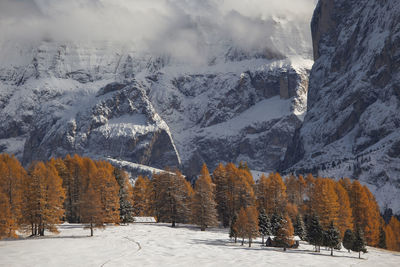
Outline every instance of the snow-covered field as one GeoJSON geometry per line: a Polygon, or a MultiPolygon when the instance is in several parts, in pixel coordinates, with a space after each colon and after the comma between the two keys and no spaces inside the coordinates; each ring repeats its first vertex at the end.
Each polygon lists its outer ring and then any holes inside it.
{"type": "Polygon", "coordinates": [[[60,234],[48,236],[41,238],[31,238],[12,241],[0,241],[0,266],[230,266],[234,265],[241,266],[365,266],[400,266],[400,253],[368,248],[369,253],[362,255],[363,259],[359,260],[356,253],[349,253],[345,251],[335,251],[335,257],[329,256],[329,251],[322,249],[321,253],[312,252],[312,246],[302,243],[299,248],[284,252],[280,249],[261,247],[257,241],[251,248],[230,242],[226,229],[213,229],[203,232],[192,226],[180,226],[174,229],[165,224],[132,224],[128,226],[110,227],[104,230],[95,230],[95,237],[88,237],[89,230],[84,230],[81,225],[69,224],[64,224],[60,226],[60,234]]]}

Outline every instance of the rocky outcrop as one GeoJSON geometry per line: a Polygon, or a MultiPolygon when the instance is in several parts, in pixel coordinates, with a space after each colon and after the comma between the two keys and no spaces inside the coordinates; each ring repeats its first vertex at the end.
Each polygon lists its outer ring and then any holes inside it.
{"type": "Polygon", "coordinates": [[[99,90],[96,97],[90,100],[90,104],[74,114],[67,117],[65,113],[59,117],[52,113],[46,113],[46,110],[39,110],[36,119],[33,123],[35,128],[29,132],[24,148],[23,161],[25,165],[34,160],[45,160],[52,157],[57,157],[75,153],[96,157],[109,157],[151,166],[162,168],[166,166],[180,166],[179,157],[173,143],[168,127],[154,110],[142,86],[135,82],[123,85],[109,84],[99,90]]]}
{"type": "Polygon", "coordinates": [[[293,143],[288,149],[282,169],[301,172],[313,171],[323,175],[338,177],[348,176],[359,180],[370,187],[375,194],[382,208],[392,207],[396,212],[400,212],[400,178],[400,162],[396,152],[400,138],[400,100],[399,96],[400,74],[400,1],[346,1],[320,0],[314,14],[312,22],[312,29],[315,63],[311,72],[308,99],[308,111],[302,127],[297,131],[293,143]]]}
{"type": "Polygon", "coordinates": [[[297,58],[295,64],[289,59],[265,58],[249,54],[247,58],[223,58],[204,68],[188,66],[183,70],[165,58],[156,59],[150,56],[138,56],[133,53],[109,53],[108,48],[92,48],[75,45],[62,45],[45,41],[35,50],[26,54],[33,57],[26,65],[0,70],[0,104],[1,112],[7,116],[0,116],[0,150],[15,153],[27,166],[30,162],[76,153],[97,158],[111,159],[159,168],[167,166],[177,166],[182,168],[188,176],[196,174],[204,161],[212,170],[218,162],[246,160],[251,168],[259,170],[276,169],[286,151],[289,141],[300,126],[306,106],[310,60],[297,58]],[[100,66],[91,64],[100,61],[100,66]]]}
{"type": "Polygon", "coordinates": [[[160,73],[149,82],[152,93],[151,99],[158,112],[165,120],[169,126],[179,152],[186,175],[191,176],[197,174],[205,161],[211,170],[220,162],[232,162],[246,161],[252,169],[272,170],[278,167],[295,132],[301,126],[302,116],[305,112],[308,83],[308,71],[305,67],[295,69],[291,66],[273,67],[264,64],[262,68],[250,69],[228,73],[219,71],[217,75],[211,71],[207,73],[199,73],[167,78],[165,73],[160,73]],[[161,83],[163,87],[159,89],[161,83]]]}
{"type": "Polygon", "coordinates": [[[305,113],[308,83],[308,74],[312,64],[311,44],[305,16],[274,16],[268,12],[264,16],[253,19],[237,11],[227,12],[227,20],[242,23],[257,31],[239,32],[235,24],[222,29],[223,35],[214,30],[207,18],[212,12],[203,18],[191,5],[186,11],[193,20],[185,31],[200,38],[193,42],[193,50],[174,44],[164,48],[164,44],[146,45],[147,41],[124,37],[118,42],[109,38],[105,41],[70,41],[54,37],[41,40],[37,37],[25,42],[12,36],[0,40],[0,114],[0,152],[15,153],[27,166],[31,161],[77,153],[93,157],[140,165],[129,169],[143,169],[143,165],[159,168],[169,165],[181,167],[189,176],[196,174],[204,161],[212,169],[220,161],[224,162],[246,160],[251,168],[262,171],[277,168],[295,131],[299,128],[305,113]]]}

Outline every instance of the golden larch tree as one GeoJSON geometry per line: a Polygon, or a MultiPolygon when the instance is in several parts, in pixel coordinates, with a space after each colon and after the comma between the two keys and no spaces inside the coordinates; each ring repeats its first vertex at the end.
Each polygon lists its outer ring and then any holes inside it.
{"type": "Polygon", "coordinates": [[[369,187],[363,186],[365,192],[368,198],[369,203],[368,204],[368,211],[367,218],[368,220],[367,225],[364,231],[364,233],[367,243],[371,246],[378,246],[379,240],[379,236],[381,224],[381,219],[379,206],[377,203],[375,198],[368,188],[369,187]]]}
{"type": "Polygon", "coordinates": [[[293,175],[289,175],[285,180],[286,190],[288,202],[289,202],[298,206],[299,205],[302,203],[302,197],[301,193],[299,180],[293,175]]]}
{"type": "Polygon", "coordinates": [[[103,161],[96,162],[97,170],[94,176],[96,178],[91,178],[95,192],[100,192],[100,198],[102,206],[103,214],[105,223],[119,223],[120,221],[119,208],[120,210],[119,191],[119,186],[113,174],[113,168],[111,164],[107,162],[103,161]]]}
{"type": "Polygon", "coordinates": [[[218,216],[224,227],[228,227],[230,225],[230,221],[228,207],[228,180],[225,168],[223,164],[219,163],[212,175],[212,179],[214,184],[216,185],[215,192],[217,207],[218,216]]]}
{"type": "Polygon", "coordinates": [[[15,230],[21,225],[22,221],[23,188],[23,183],[26,178],[26,172],[17,159],[13,156],[6,154],[0,154],[0,192],[2,192],[7,199],[10,210],[10,219],[9,217],[11,223],[9,231],[10,237],[15,235],[15,230]]]}
{"type": "Polygon", "coordinates": [[[89,181],[88,186],[85,191],[85,195],[83,196],[82,203],[81,208],[82,206],[81,217],[81,222],[86,224],[86,228],[90,228],[90,236],[94,236],[93,235],[94,228],[103,228],[105,221],[104,211],[101,206],[103,206],[101,202],[99,188],[95,189],[89,181]]]}
{"type": "Polygon", "coordinates": [[[166,171],[158,174],[154,174],[152,181],[153,185],[154,194],[153,207],[156,215],[157,221],[172,223],[172,227],[176,227],[176,223],[183,223],[187,222],[190,216],[189,204],[190,202],[190,192],[188,192],[188,185],[184,176],[178,171],[173,172],[168,169],[166,171]]]}
{"type": "Polygon", "coordinates": [[[284,183],[282,178],[279,173],[272,173],[268,176],[266,186],[267,191],[266,196],[266,205],[265,209],[267,214],[270,215],[281,212],[285,209],[287,202],[286,187],[284,183]]]}
{"type": "Polygon", "coordinates": [[[227,210],[229,222],[231,222],[233,217],[238,213],[241,208],[245,208],[249,206],[255,206],[254,183],[250,173],[244,169],[239,169],[232,163],[228,163],[225,167],[227,178],[227,210]]]}
{"type": "Polygon", "coordinates": [[[246,227],[248,223],[248,219],[245,208],[241,208],[238,214],[235,224],[234,223],[234,228],[237,234],[237,237],[242,238],[241,246],[242,245],[244,245],[244,239],[247,237],[246,232],[246,227]]]}
{"type": "Polygon", "coordinates": [[[310,199],[310,206],[313,213],[319,217],[321,225],[327,230],[332,220],[336,226],[339,220],[339,210],[340,208],[337,194],[335,190],[335,183],[332,179],[324,178],[316,178],[311,192],[310,199]]]}
{"type": "Polygon", "coordinates": [[[135,216],[149,216],[150,207],[151,199],[149,193],[149,188],[151,188],[151,184],[150,180],[146,177],[138,176],[135,182],[135,184],[133,188],[133,194],[134,212],[135,216]]]}
{"type": "Polygon", "coordinates": [[[268,190],[267,183],[268,178],[263,174],[262,174],[256,183],[255,188],[256,200],[256,204],[259,211],[265,210],[267,206],[267,199],[269,194],[268,190]]]}
{"type": "MultiPolygon", "coordinates": [[[[352,184],[350,196],[350,200],[353,214],[354,226],[355,229],[359,228],[365,233],[368,228],[369,220],[368,216],[370,207],[369,208],[370,202],[368,196],[362,185],[358,181],[354,181],[352,184]]],[[[370,237],[365,236],[367,240],[370,237]]]]}
{"type": "Polygon", "coordinates": [[[39,234],[43,236],[46,229],[52,232],[58,232],[56,226],[56,225],[60,223],[64,213],[64,208],[63,206],[65,197],[65,193],[62,184],[62,180],[53,164],[49,162],[50,163],[37,162],[29,168],[29,175],[24,185],[25,187],[24,219],[26,224],[31,225],[33,235],[39,234]]]}
{"type": "Polygon", "coordinates": [[[301,211],[304,216],[306,215],[311,216],[313,213],[311,205],[311,200],[314,189],[315,183],[315,179],[312,174],[311,175],[310,173],[306,175],[305,182],[305,192],[304,190],[305,197],[305,201],[304,199],[303,204],[301,207],[301,211]]]}
{"type": "Polygon", "coordinates": [[[0,239],[4,238],[15,237],[15,226],[14,222],[12,218],[11,209],[9,202],[9,200],[4,193],[0,191],[0,239]]]}
{"type": "Polygon", "coordinates": [[[205,231],[208,226],[216,226],[218,222],[217,217],[215,198],[214,191],[215,193],[215,185],[213,184],[208,170],[206,164],[203,164],[200,175],[196,181],[195,185],[193,205],[193,222],[201,227],[201,231],[205,231]]]}
{"type": "Polygon", "coordinates": [[[395,251],[400,251],[400,222],[396,217],[392,217],[389,222],[389,224],[385,226],[386,241],[387,249],[395,251]]]}
{"type": "Polygon", "coordinates": [[[251,247],[252,241],[255,238],[259,236],[258,216],[258,212],[255,206],[250,206],[246,208],[247,223],[245,228],[245,232],[247,237],[249,241],[249,247],[251,247]]]}
{"type": "Polygon", "coordinates": [[[342,240],[343,238],[346,230],[348,229],[352,230],[354,228],[352,210],[348,193],[339,181],[338,183],[335,183],[335,188],[338,198],[338,200],[340,208],[338,224],[338,229],[340,232],[342,240]]]}

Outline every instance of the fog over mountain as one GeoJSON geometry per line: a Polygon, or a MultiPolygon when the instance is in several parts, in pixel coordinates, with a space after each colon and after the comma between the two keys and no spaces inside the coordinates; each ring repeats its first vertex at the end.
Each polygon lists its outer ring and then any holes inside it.
{"type": "Polygon", "coordinates": [[[128,45],[136,51],[162,55],[168,54],[183,61],[191,61],[195,63],[205,63],[217,55],[225,44],[244,50],[261,50],[267,47],[275,53],[288,54],[311,54],[311,37],[309,23],[317,0],[249,0],[245,1],[235,0],[205,0],[199,1],[177,0],[93,0],[1,0],[0,5],[0,40],[4,41],[33,44],[44,40],[60,42],[89,42],[108,41],[128,45]],[[305,39],[297,37],[299,30],[305,39]]]}

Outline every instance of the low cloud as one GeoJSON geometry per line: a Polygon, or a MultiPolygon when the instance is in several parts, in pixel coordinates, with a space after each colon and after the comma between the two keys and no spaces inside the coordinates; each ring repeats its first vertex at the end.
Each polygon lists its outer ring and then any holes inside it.
{"type": "Polygon", "coordinates": [[[0,40],[4,41],[31,42],[46,40],[79,42],[96,41],[108,41],[132,45],[139,51],[163,54],[169,54],[178,58],[205,57],[216,54],[227,45],[244,50],[261,49],[269,47],[284,53],[304,53],[311,48],[309,23],[317,0],[160,0],[6,0],[0,0],[0,40]]]}

